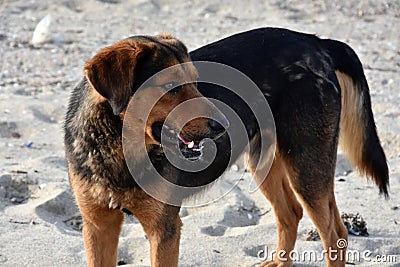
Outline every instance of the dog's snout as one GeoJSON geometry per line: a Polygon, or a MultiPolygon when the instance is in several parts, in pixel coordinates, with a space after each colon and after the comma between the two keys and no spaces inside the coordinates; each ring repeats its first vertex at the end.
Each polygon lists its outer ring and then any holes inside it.
{"type": "Polygon", "coordinates": [[[226,129],[229,125],[228,121],[225,119],[223,119],[219,121],[213,120],[215,119],[211,119],[208,121],[208,125],[210,129],[216,137],[217,137],[222,134],[226,131],[226,129]]]}

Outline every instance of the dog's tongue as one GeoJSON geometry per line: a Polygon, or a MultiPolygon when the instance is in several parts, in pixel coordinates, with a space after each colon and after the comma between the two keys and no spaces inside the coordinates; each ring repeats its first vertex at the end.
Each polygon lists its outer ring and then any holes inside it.
{"type": "Polygon", "coordinates": [[[179,140],[183,142],[189,149],[191,149],[195,147],[195,145],[198,145],[199,143],[199,141],[188,140],[184,138],[181,134],[178,134],[178,136],[179,140]]]}

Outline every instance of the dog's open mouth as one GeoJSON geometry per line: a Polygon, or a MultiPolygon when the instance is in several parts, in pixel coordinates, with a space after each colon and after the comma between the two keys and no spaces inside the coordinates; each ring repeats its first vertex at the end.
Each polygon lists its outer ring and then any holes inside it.
{"type": "Polygon", "coordinates": [[[190,160],[194,160],[200,157],[202,153],[202,147],[203,149],[202,141],[198,141],[188,140],[184,138],[181,134],[178,134],[179,146],[179,148],[184,157],[190,160]]]}
{"type": "Polygon", "coordinates": [[[175,150],[175,149],[179,149],[181,153],[186,159],[191,160],[195,160],[199,158],[202,154],[203,144],[203,140],[191,140],[183,136],[182,132],[180,132],[171,127],[160,122],[157,122],[152,125],[152,133],[154,137],[163,147],[175,150]],[[163,138],[161,141],[161,132],[165,133],[163,138]]]}

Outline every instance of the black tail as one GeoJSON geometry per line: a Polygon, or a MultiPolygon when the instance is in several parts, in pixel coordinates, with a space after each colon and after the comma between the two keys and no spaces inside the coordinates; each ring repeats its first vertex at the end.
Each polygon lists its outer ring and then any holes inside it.
{"type": "Polygon", "coordinates": [[[347,45],[341,42],[333,40],[323,40],[323,45],[333,61],[336,74],[341,88],[342,101],[341,124],[340,122],[341,132],[340,143],[352,162],[358,169],[361,173],[371,177],[374,182],[378,185],[380,191],[387,199],[389,182],[388,168],[385,155],[378,137],[371,107],[369,88],[363,70],[361,62],[355,52],[347,45]]]}

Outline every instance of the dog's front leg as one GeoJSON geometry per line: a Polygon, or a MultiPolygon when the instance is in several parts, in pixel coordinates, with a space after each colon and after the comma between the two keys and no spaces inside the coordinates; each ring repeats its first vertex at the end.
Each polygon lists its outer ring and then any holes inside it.
{"type": "Polygon", "coordinates": [[[157,228],[150,231],[146,231],[150,242],[151,266],[156,267],[172,267],[178,265],[179,250],[180,234],[182,224],[178,215],[174,221],[166,222],[168,221],[160,222],[157,228]]]}
{"type": "Polygon", "coordinates": [[[82,229],[87,260],[88,267],[103,267],[116,266],[117,262],[118,242],[119,235],[121,230],[124,217],[121,211],[109,208],[106,204],[100,204],[98,200],[98,196],[93,194],[92,191],[104,193],[100,189],[96,191],[92,183],[84,180],[79,176],[74,175],[73,171],[70,171],[71,186],[75,195],[83,220],[83,229],[82,229]]]}
{"type": "Polygon", "coordinates": [[[112,210],[95,208],[89,212],[84,212],[82,208],[81,209],[83,220],[83,234],[88,266],[91,267],[99,267],[116,266],[117,262],[117,258],[118,240],[123,220],[123,214],[118,210],[112,210]]]}
{"type": "Polygon", "coordinates": [[[152,199],[146,203],[146,208],[136,209],[133,214],[138,218],[150,242],[151,266],[154,267],[173,267],[178,265],[179,249],[180,235],[182,224],[179,215],[180,207],[171,206],[153,199],[152,199]]]}

